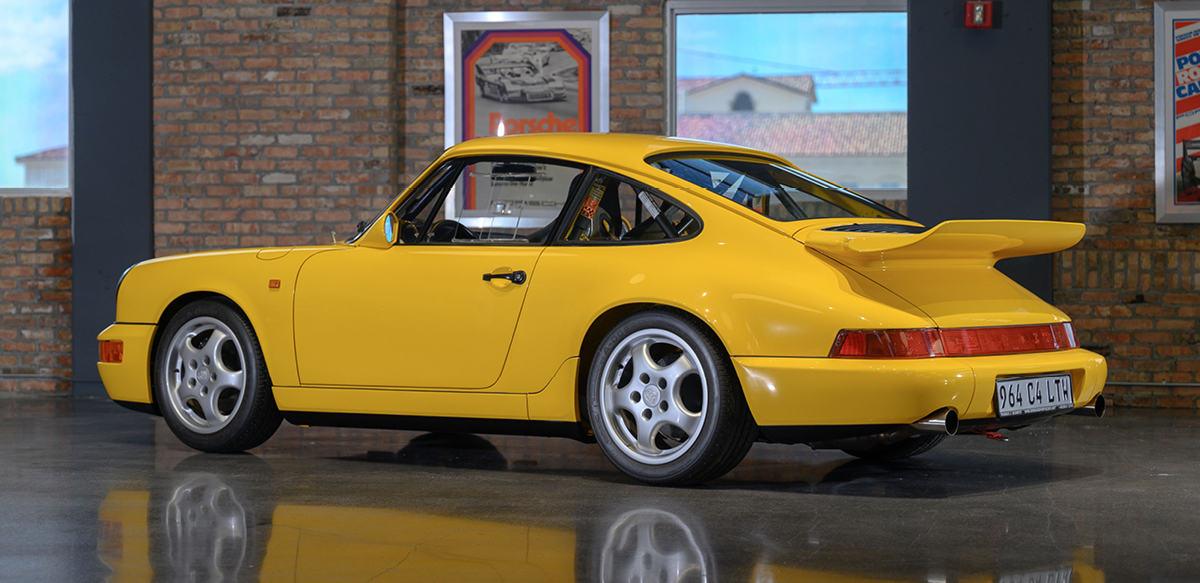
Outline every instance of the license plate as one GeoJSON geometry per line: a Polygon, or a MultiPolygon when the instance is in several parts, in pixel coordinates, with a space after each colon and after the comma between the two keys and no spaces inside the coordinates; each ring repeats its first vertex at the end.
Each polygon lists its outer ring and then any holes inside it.
{"type": "Polygon", "coordinates": [[[996,382],[996,395],[998,416],[1009,416],[1074,408],[1070,374],[1060,374],[1043,376],[999,379],[996,382]]]}
{"type": "Polygon", "coordinates": [[[998,578],[998,583],[1070,583],[1073,572],[1073,567],[1067,566],[1056,569],[1023,573],[1009,574],[1003,575],[998,578]]]}

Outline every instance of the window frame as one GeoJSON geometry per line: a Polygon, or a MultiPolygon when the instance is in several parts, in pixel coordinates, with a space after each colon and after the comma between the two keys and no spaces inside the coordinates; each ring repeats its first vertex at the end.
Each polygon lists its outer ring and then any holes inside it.
{"type": "MultiPolygon", "coordinates": [[[[677,81],[674,61],[677,53],[676,37],[677,17],[681,15],[725,14],[793,13],[824,12],[908,12],[908,0],[666,0],[664,12],[664,39],[665,43],[664,68],[664,95],[665,133],[670,136],[676,136],[677,81]]],[[[869,188],[862,191],[855,191],[872,200],[908,200],[908,188],[869,188]]]]}
{"type": "MultiPolygon", "coordinates": [[[[404,245],[411,246],[422,246],[426,245],[445,246],[450,245],[498,247],[504,246],[521,247],[550,246],[562,229],[563,217],[569,215],[568,211],[578,212],[576,196],[594,167],[585,163],[549,157],[506,154],[470,154],[445,160],[430,171],[423,180],[412,188],[409,195],[400,198],[388,208],[387,212],[395,213],[399,219],[401,209],[413,202],[414,198],[422,196],[428,189],[438,187],[437,181],[453,178],[456,183],[464,167],[480,162],[542,163],[571,168],[578,168],[584,178],[576,189],[567,193],[561,213],[554,220],[546,241],[540,242],[498,239],[494,240],[482,239],[474,243],[452,242],[430,242],[425,240],[433,223],[421,226],[417,242],[404,245]],[[450,168],[449,174],[442,174],[443,168],[450,168]]],[[[433,202],[435,208],[444,208],[448,204],[455,204],[455,197],[449,196],[452,187],[439,194],[433,202]]],[[[460,217],[442,219],[451,220],[461,223],[460,217]]]]}
{"type": "Polygon", "coordinates": [[[690,240],[700,235],[705,227],[703,217],[690,206],[679,202],[678,198],[666,195],[658,189],[620,173],[597,166],[591,166],[576,192],[572,193],[573,199],[569,207],[570,212],[563,216],[577,217],[587,190],[597,176],[602,174],[616,180],[622,181],[638,189],[671,203],[673,208],[678,208],[692,217],[698,223],[695,232],[688,235],[669,239],[614,241],[572,241],[567,239],[573,221],[561,221],[549,245],[569,247],[604,247],[642,245],[655,245],[675,243],[690,240]]]}

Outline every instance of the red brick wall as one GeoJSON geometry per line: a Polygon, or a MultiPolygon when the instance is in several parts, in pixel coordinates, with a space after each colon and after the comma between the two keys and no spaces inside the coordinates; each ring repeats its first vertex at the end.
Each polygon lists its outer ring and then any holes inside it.
{"type": "Polygon", "coordinates": [[[1173,386],[1169,384],[1199,382],[1200,306],[1200,226],[1155,224],[1154,173],[1153,3],[1147,0],[1054,1],[1053,56],[1053,94],[1054,214],[1056,219],[1086,222],[1089,234],[1080,245],[1057,256],[1055,301],[1074,318],[1082,344],[1107,355],[1110,371],[1108,392],[1120,405],[1196,408],[1200,386],[1173,386]]]}
{"type": "Polygon", "coordinates": [[[70,199],[59,197],[0,197],[0,394],[27,393],[50,394],[66,394],[70,389],[68,378],[71,374],[71,258],[70,199]]]}
{"type": "Polygon", "coordinates": [[[346,237],[358,221],[369,217],[396,194],[398,158],[397,9],[394,2],[355,0],[293,4],[183,0],[155,0],[153,72],[155,171],[155,248],[157,256],[213,248],[306,244],[329,241],[331,229],[346,237]]]}
{"type": "Polygon", "coordinates": [[[431,7],[429,0],[317,2],[282,5],[271,3],[156,0],[154,9],[155,247],[157,255],[218,248],[326,242],[332,229],[345,238],[359,220],[369,218],[443,151],[444,102],[442,19],[445,10],[607,8],[611,14],[611,130],[661,133],[663,129],[662,24],[660,1],[618,2],[582,5],[560,1],[524,1],[516,8],[503,1],[440,2],[431,7]]]}

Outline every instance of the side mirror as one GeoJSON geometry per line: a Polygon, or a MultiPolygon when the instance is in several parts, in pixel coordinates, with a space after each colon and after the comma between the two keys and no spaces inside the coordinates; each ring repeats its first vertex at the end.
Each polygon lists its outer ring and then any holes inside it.
{"type": "Polygon", "coordinates": [[[387,249],[398,243],[400,231],[400,222],[394,213],[389,212],[371,226],[367,227],[365,232],[358,242],[360,246],[379,249],[387,249]]]}

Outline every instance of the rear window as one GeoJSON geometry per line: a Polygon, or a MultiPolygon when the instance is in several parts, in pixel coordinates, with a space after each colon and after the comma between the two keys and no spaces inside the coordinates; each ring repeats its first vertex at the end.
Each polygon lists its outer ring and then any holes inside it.
{"type": "Polygon", "coordinates": [[[652,166],[721,196],[777,221],[793,221],[817,218],[835,218],[850,217],[907,219],[900,214],[846,189],[790,167],[764,160],[724,157],[677,156],[650,160],[652,166]]]}

